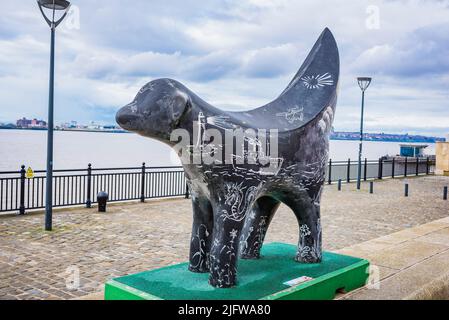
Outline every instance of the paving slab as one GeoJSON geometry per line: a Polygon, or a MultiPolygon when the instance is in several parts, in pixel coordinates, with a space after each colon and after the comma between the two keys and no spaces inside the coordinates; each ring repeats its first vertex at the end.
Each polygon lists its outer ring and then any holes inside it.
{"type": "Polygon", "coordinates": [[[395,247],[396,245],[389,242],[383,241],[380,239],[375,239],[357,244],[344,248],[335,251],[335,252],[348,255],[356,255],[365,259],[370,259],[374,255],[382,251],[395,247]]]}
{"type": "MultiPolygon", "coordinates": [[[[392,300],[405,299],[413,297],[417,298],[419,295],[413,295],[413,293],[418,292],[423,288],[427,286],[440,277],[445,276],[449,271],[449,249],[414,265],[407,269],[390,276],[380,282],[379,289],[372,289],[364,288],[349,294],[342,299],[369,300],[392,300]]],[[[435,287],[433,288],[434,292],[440,290],[441,286],[439,288],[435,287]]],[[[428,292],[428,297],[433,297],[432,293],[428,292]]],[[[449,300],[449,296],[445,298],[449,300]]]]}
{"type": "Polygon", "coordinates": [[[449,245],[449,227],[447,228],[441,229],[418,238],[419,240],[420,241],[437,244],[445,245],[449,245]]]}
{"type": "Polygon", "coordinates": [[[425,285],[420,289],[414,292],[410,295],[404,298],[406,300],[449,300],[449,273],[436,279],[425,285]]]}
{"type": "Polygon", "coordinates": [[[444,229],[449,227],[449,223],[442,219],[414,227],[405,229],[382,237],[380,237],[376,240],[393,244],[398,244],[418,237],[423,236],[438,230],[444,229]]]}
{"type": "Polygon", "coordinates": [[[407,268],[434,255],[449,249],[449,244],[446,245],[430,243],[417,240],[411,240],[370,256],[370,260],[373,264],[400,270],[407,268]]]}

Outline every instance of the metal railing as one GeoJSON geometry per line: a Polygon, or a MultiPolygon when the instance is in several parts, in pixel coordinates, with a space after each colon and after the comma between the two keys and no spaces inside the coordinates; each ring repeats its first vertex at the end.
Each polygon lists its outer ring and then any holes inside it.
{"type": "MultiPolygon", "coordinates": [[[[96,202],[96,196],[99,191],[106,191],[109,195],[109,201],[118,201],[139,200],[143,202],[145,199],[184,196],[188,196],[188,191],[186,185],[183,168],[179,166],[161,167],[146,167],[145,163],[140,167],[114,168],[94,168],[90,165],[85,169],[54,170],[53,183],[53,207],[83,205],[89,207],[96,202]]],[[[45,208],[45,170],[36,170],[33,178],[26,178],[25,166],[22,166],[20,171],[0,172],[0,212],[18,211],[22,215],[26,210],[39,209],[45,208]]]]}
{"type": "MultiPolygon", "coordinates": [[[[377,179],[413,176],[433,174],[434,170],[435,162],[434,158],[426,157],[428,158],[419,157],[415,158],[405,157],[395,157],[391,158],[381,158],[377,160],[368,160],[365,158],[361,165],[361,170],[362,174],[361,178],[365,181],[373,179],[377,179]]],[[[328,184],[341,180],[344,181],[349,182],[357,180],[357,175],[358,161],[349,159],[346,161],[334,161],[330,160],[326,170],[326,176],[328,184]]]]}
{"type": "MultiPolygon", "coordinates": [[[[158,167],[146,167],[145,163],[139,167],[117,168],[94,168],[89,164],[87,168],[81,169],[54,170],[53,183],[53,203],[54,207],[82,205],[89,207],[96,202],[96,196],[99,191],[106,191],[109,195],[109,202],[135,200],[146,201],[144,199],[184,196],[188,197],[189,192],[185,180],[184,172],[182,166],[158,167]]],[[[16,211],[23,215],[26,210],[41,209],[45,207],[45,170],[37,170],[33,178],[26,178],[25,166],[22,166],[20,171],[8,171],[0,172],[0,212],[7,212],[16,211]]],[[[415,175],[432,174],[435,161],[428,158],[396,158],[382,159],[376,160],[369,160],[365,159],[362,163],[362,180],[415,175]]],[[[339,180],[349,182],[357,179],[357,161],[348,161],[336,161],[330,160],[326,170],[326,181],[330,184],[339,180]]]]}

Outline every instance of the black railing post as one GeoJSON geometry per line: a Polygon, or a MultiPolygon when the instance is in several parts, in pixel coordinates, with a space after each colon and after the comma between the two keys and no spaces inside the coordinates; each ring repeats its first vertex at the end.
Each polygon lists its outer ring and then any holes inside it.
{"type": "Polygon", "coordinates": [[[448,186],[444,186],[443,191],[443,200],[447,200],[448,198],[448,186]]]}
{"type": "Polygon", "coordinates": [[[367,158],[365,158],[364,163],[364,181],[368,180],[367,179],[367,158]]]}
{"type": "Polygon", "coordinates": [[[408,171],[408,158],[406,155],[405,159],[404,170],[404,176],[407,177],[408,171]]]}
{"type": "Polygon", "coordinates": [[[426,160],[426,175],[429,175],[429,157],[427,157],[426,160]]]}
{"type": "Polygon", "coordinates": [[[407,183],[406,182],[404,192],[404,196],[407,197],[409,196],[409,184],[407,183]]]}
{"type": "Polygon", "coordinates": [[[378,179],[382,179],[383,177],[383,159],[381,158],[379,158],[378,163],[378,179]]]}
{"type": "Polygon", "coordinates": [[[91,176],[92,171],[91,167],[91,163],[88,164],[87,173],[87,182],[86,199],[86,208],[91,208],[92,201],[91,200],[91,176]]]}
{"type": "Polygon", "coordinates": [[[328,184],[331,184],[332,182],[332,159],[329,159],[328,174],[328,184]]]}
{"type": "Polygon", "coordinates": [[[392,160],[392,178],[396,177],[395,176],[395,157],[393,157],[392,160]]]}
{"type": "Polygon", "coordinates": [[[145,175],[146,169],[145,162],[143,162],[142,165],[141,186],[141,193],[140,200],[141,202],[145,202],[145,175]]]}
{"type": "Polygon", "coordinates": [[[370,181],[370,192],[369,190],[370,194],[373,194],[374,190],[373,191],[374,187],[374,182],[372,181],[370,181]]]}
{"type": "Polygon", "coordinates": [[[420,158],[416,157],[416,176],[420,175],[419,174],[419,159],[420,158]]]}
{"type": "Polygon", "coordinates": [[[342,184],[342,180],[340,179],[338,179],[338,191],[341,191],[342,184]]]}
{"type": "Polygon", "coordinates": [[[347,165],[347,181],[349,184],[350,180],[350,169],[351,161],[349,157],[347,165]]]}
{"type": "Polygon", "coordinates": [[[24,164],[21,166],[20,175],[20,201],[19,214],[24,214],[25,212],[25,173],[26,173],[24,164]]]}
{"type": "Polygon", "coordinates": [[[185,193],[185,198],[188,199],[189,197],[189,187],[187,183],[186,182],[185,193]]]}

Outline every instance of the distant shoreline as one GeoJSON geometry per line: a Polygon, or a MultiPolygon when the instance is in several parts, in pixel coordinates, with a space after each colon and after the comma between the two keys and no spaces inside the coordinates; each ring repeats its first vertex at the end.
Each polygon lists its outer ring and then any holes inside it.
{"type": "MultiPolygon", "coordinates": [[[[430,140],[432,141],[427,140],[423,140],[417,139],[418,140],[402,139],[364,139],[363,142],[383,142],[402,143],[433,143],[433,144],[439,141],[441,140],[430,140]]],[[[334,137],[330,137],[330,140],[339,141],[359,141],[359,139],[355,138],[347,138],[349,139],[334,137]]]]}
{"type": "MultiPolygon", "coordinates": [[[[413,135],[389,134],[370,133],[366,133],[364,136],[364,141],[382,142],[386,142],[419,143],[435,143],[439,141],[444,141],[444,138],[436,137],[432,137],[413,135]]],[[[75,129],[59,128],[55,128],[55,131],[80,132],[105,133],[132,133],[122,129],[75,129]]],[[[347,141],[359,141],[359,134],[355,132],[335,132],[330,136],[330,140],[347,141]],[[346,136],[342,136],[343,133],[346,136]]],[[[0,130],[23,130],[46,131],[48,128],[19,128],[0,126],[0,130]]]]}
{"type": "MultiPolygon", "coordinates": [[[[73,129],[59,128],[55,128],[54,131],[58,131],[79,132],[84,132],[105,133],[129,133],[131,132],[127,131],[119,129],[104,130],[96,129],[73,129]]],[[[47,128],[22,128],[4,127],[0,127],[0,130],[20,130],[41,131],[47,131],[47,128]]]]}

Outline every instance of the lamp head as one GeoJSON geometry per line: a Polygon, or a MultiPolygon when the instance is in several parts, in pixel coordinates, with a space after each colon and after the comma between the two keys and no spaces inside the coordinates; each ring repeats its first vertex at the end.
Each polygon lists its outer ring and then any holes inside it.
{"type": "Polygon", "coordinates": [[[56,28],[59,24],[64,19],[68,12],[70,7],[70,2],[65,0],[37,0],[37,3],[42,14],[45,20],[52,29],[56,28]],[[55,11],[63,11],[58,19],[55,21],[55,11]],[[44,8],[49,10],[46,11],[51,15],[48,18],[45,12],[44,13],[44,8]]]}
{"type": "Polygon", "coordinates": [[[70,6],[70,2],[65,0],[38,0],[38,2],[42,7],[53,10],[65,10],[70,6]]]}
{"type": "Polygon", "coordinates": [[[358,77],[357,79],[360,89],[364,92],[369,86],[372,80],[372,78],[368,77],[358,77]]]}

